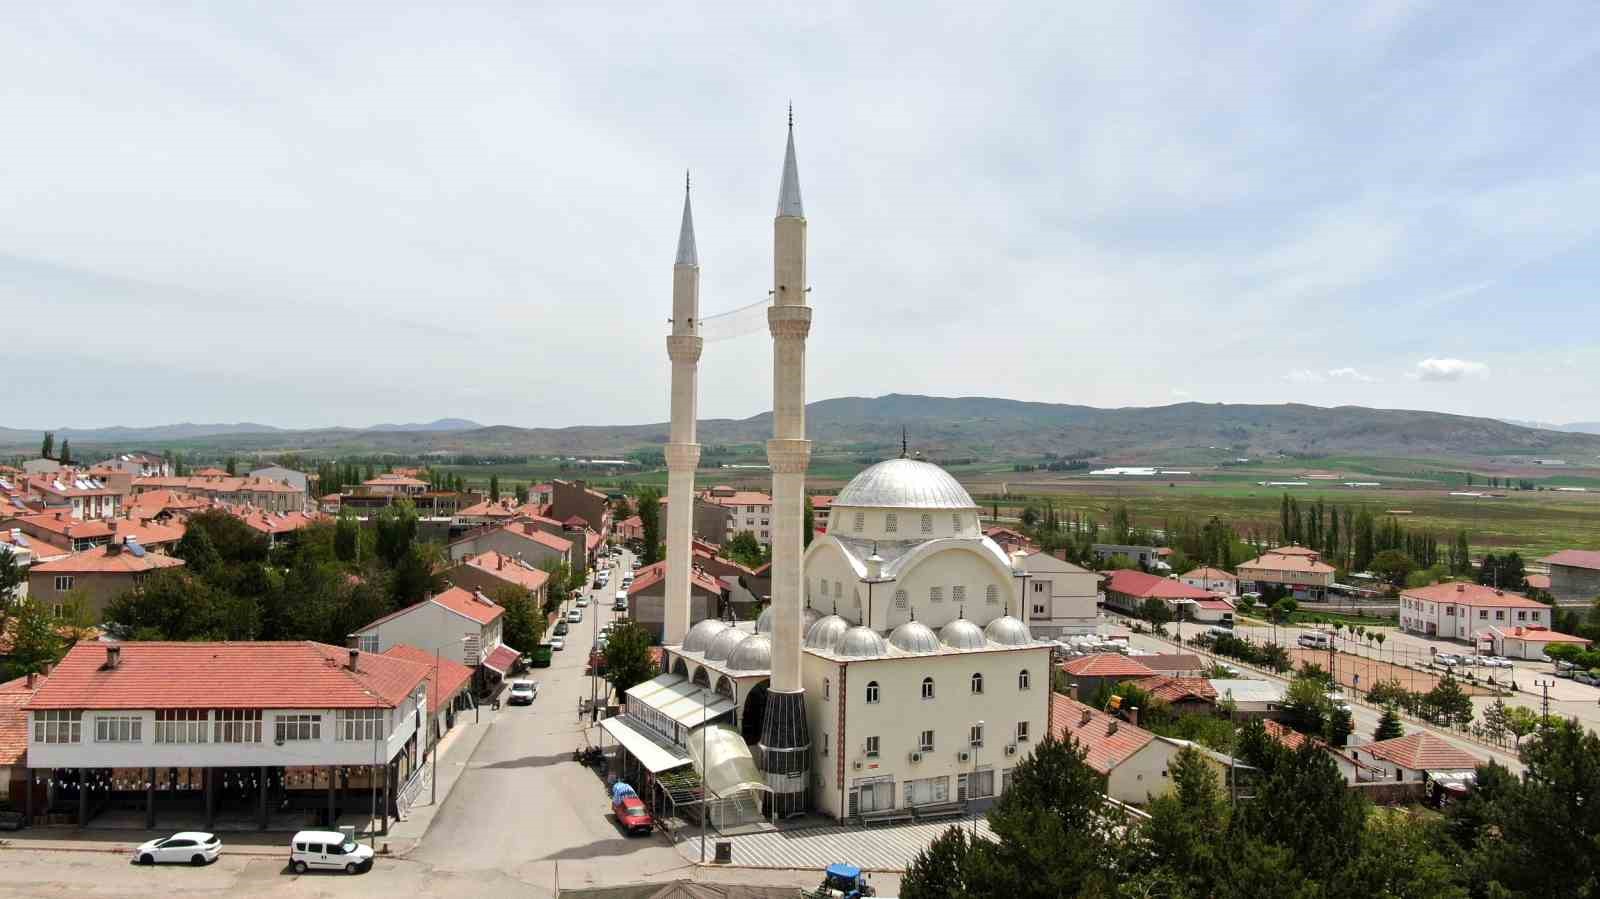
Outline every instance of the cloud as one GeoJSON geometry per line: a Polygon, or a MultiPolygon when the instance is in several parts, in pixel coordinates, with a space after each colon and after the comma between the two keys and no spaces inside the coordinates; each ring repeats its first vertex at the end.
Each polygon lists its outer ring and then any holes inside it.
{"type": "Polygon", "coordinates": [[[1289,372],[1284,376],[1284,380],[1293,383],[1319,383],[1325,380],[1324,376],[1318,372],[1307,369],[1297,369],[1289,372]]]}
{"type": "Polygon", "coordinates": [[[1344,367],[1328,370],[1327,377],[1331,380],[1335,380],[1362,383],[1376,383],[1378,379],[1365,374],[1354,368],[1348,367],[1344,367]]]}
{"type": "Polygon", "coordinates": [[[1349,383],[1376,383],[1378,379],[1363,373],[1353,367],[1341,367],[1322,371],[1307,369],[1294,369],[1284,375],[1283,379],[1291,383],[1310,384],[1337,381],[1349,383]]]}
{"type": "Polygon", "coordinates": [[[1488,373],[1488,366],[1480,362],[1451,358],[1427,358],[1417,363],[1411,375],[1415,379],[1423,381],[1444,382],[1459,381],[1467,377],[1486,377],[1488,373]]]}
{"type": "Polygon", "coordinates": [[[1192,393],[1184,389],[1174,388],[1169,392],[1174,399],[1185,400],[1192,398],[1192,393]]]}

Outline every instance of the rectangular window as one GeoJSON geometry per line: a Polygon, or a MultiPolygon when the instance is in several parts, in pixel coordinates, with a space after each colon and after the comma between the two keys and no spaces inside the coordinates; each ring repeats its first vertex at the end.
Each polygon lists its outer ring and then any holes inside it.
{"type": "Polygon", "coordinates": [[[958,514],[952,514],[952,523],[953,531],[959,533],[962,528],[962,517],[958,514]]]}
{"type": "Polygon", "coordinates": [[[868,758],[878,758],[880,741],[878,736],[868,736],[865,741],[865,753],[868,758]]]}
{"type": "Polygon", "coordinates": [[[1041,581],[1036,581],[1033,585],[1033,591],[1036,593],[1045,593],[1046,583],[1041,581]]]}
{"type": "Polygon", "coordinates": [[[865,512],[858,512],[854,513],[853,528],[854,532],[860,532],[864,530],[865,512]]]}
{"type": "Polygon", "coordinates": [[[969,744],[974,747],[982,747],[984,740],[984,725],[980,723],[972,725],[969,731],[969,744]]]}
{"type": "Polygon", "coordinates": [[[933,522],[932,515],[924,513],[920,517],[921,532],[924,534],[931,534],[933,531],[933,522]]]}
{"type": "Polygon", "coordinates": [[[261,710],[239,709],[219,709],[213,711],[213,741],[217,743],[241,743],[252,744],[261,742],[262,732],[262,714],[261,710]]]}
{"type": "Polygon", "coordinates": [[[888,533],[897,533],[897,517],[896,513],[886,513],[885,520],[885,531],[888,533]]]}
{"type": "Polygon", "coordinates": [[[312,741],[320,741],[321,714],[280,714],[275,717],[275,742],[312,741]]]}
{"type": "Polygon", "coordinates": [[[931,752],[935,749],[934,730],[923,730],[920,735],[919,744],[920,750],[924,752],[931,752]]]}
{"type": "Polygon", "coordinates": [[[821,753],[822,757],[828,757],[830,753],[830,742],[828,732],[822,732],[821,753]]]}
{"type": "Polygon", "coordinates": [[[363,742],[377,740],[381,735],[384,709],[342,709],[337,711],[337,727],[336,736],[338,740],[363,742]]]}
{"type": "Polygon", "coordinates": [[[949,802],[949,777],[937,777],[905,781],[903,788],[905,806],[913,806],[949,802]]]}
{"type": "Polygon", "coordinates": [[[54,579],[55,590],[59,592],[65,592],[70,591],[73,587],[74,580],[73,576],[67,575],[57,575],[54,579]]]}
{"type": "Polygon", "coordinates": [[[951,587],[952,601],[959,603],[965,603],[966,599],[966,589],[965,585],[955,585],[951,587]]]}
{"type": "Polygon", "coordinates": [[[69,743],[74,744],[81,742],[81,728],[82,710],[46,710],[33,713],[34,729],[34,741],[40,743],[63,744],[69,743]]]}
{"type": "Polygon", "coordinates": [[[1488,610],[1479,610],[1479,614],[1478,616],[1480,620],[1487,620],[1488,616],[1488,610]]]}
{"type": "Polygon", "coordinates": [[[1032,606],[1032,615],[1041,616],[1046,614],[1046,607],[1042,605],[1036,604],[1032,606]]]}
{"type": "Polygon", "coordinates": [[[1505,610],[1496,610],[1495,615],[1495,620],[1505,620],[1505,610]]]}
{"type": "Polygon", "coordinates": [[[192,709],[165,709],[156,711],[155,738],[156,743],[174,744],[201,743],[206,742],[208,723],[207,714],[204,710],[192,709]]]}
{"type": "Polygon", "coordinates": [[[1017,722],[1015,734],[1015,742],[1022,743],[1029,741],[1030,731],[1029,721],[1017,722]]]}
{"type": "Polygon", "coordinates": [[[359,642],[358,646],[359,650],[363,653],[375,655],[380,652],[379,645],[379,637],[376,633],[372,635],[362,635],[358,637],[359,642]]]}
{"type": "Polygon", "coordinates": [[[1527,614],[1525,610],[1519,610],[1517,613],[1517,621],[1525,621],[1527,618],[1527,614]]]}
{"type": "Polygon", "coordinates": [[[941,603],[944,598],[943,588],[938,586],[929,588],[929,599],[930,603],[941,603]]]}
{"type": "Polygon", "coordinates": [[[970,798],[981,798],[993,795],[993,769],[981,769],[973,773],[963,773],[957,775],[958,801],[964,801],[970,798]]]}
{"type": "Polygon", "coordinates": [[[1002,772],[1002,784],[1001,789],[1002,793],[1009,791],[1013,779],[1014,769],[1008,769],[1002,772]]]}
{"type": "Polygon", "coordinates": [[[137,743],[142,741],[142,718],[137,716],[97,716],[95,720],[95,742],[137,743]]]}

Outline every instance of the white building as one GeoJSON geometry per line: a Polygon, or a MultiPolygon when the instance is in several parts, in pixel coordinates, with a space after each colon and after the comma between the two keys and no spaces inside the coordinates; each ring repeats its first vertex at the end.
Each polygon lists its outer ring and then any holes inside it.
{"type": "MultiPolygon", "coordinates": [[[[802,678],[811,742],[814,810],[834,818],[894,814],[971,799],[983,803],[1003,789],[1011,769],[1047,731],[1050,689],[1050,648],[1032,638],[1026,623],[1015,615],[1022,575],[979,528],[977,507],[959,484],[938,466],[911,458],[876,464],[859,475],[833,500],[830,532],[815,539],[803,558],[806,604],[802,678]]],[[[697,623],[681,645],[666,647],[665,669],[733,701],[732,721],[751,743],[760,736],[774,640],[765,612],[752,633],[711,619],[697,623]]]]}
{"type": "Polygon", "coordinates": [[[773,500],[770,495],[756,491],[737,490],[731,486],[720,485],[709,489],[702,494],[702,499],[729,509],[731,514],[729,519],[725,539],[730,540],[739,533],[747,531],[752,533],[761,544],[770,545],[772,537],[773,500]]]}
{"type": "Polygon", "coordinates": [[[478,685],[510,674],[521,655],[519,650],[505,645],[502,640],[504,609],[480,592],[452,587],[432,597],[380,618],[353,634],[361,650],[368,653],[385,653],[397,645],[410,645],[429,653],[436,652],[479,671],[478,685]]]}
{"type": "Polygon", "coordinates": [[[147,827],[154,828],[162,807],[194,812],[192,801],[201,798],[208,827],[218,815],[248,810],[265,828],[270,810],[288,806],[337,814],[340,808],[365,812],[369,785],[384,794],[383,815],[398,813],[398,789],[417,769],[429,749],[428,730],[416,727],[428,705],[429,665],[306,641],[269,643],[77,642],[23,707],[28,714],[27,765],[30,780],[48,782],[46,806],[76,810],[82,823],[107,803],[143,805],[147,827]],[[352,771],[356,771],[360,799],[350,794],[352,771]]]}
{"type": "Polygon", "coordinates": [[[1025,556],[1024,617],[1035,635],[1044,638],[1093,633],[1098,622],[1099,575],[1041,550],[1025,556]]]}
{"type": "Polygon", "coordinates": [[[1490,628],[1527,627],[1548,627],[1550,607],[1521,595],[1478,584],[1458,582],[1404,590],[1400,595],[1400,627],[1407,632],[1471,642],[1490,641],[1490,628]]]}
{"type": "Polygon", "coordinates": [[[1178,579],[1185,585],[1227,597],[1232,597],[1238,594],[1238,578],[1233,574],[1218,568],[1208,567],[1200,567],[1184,573],[1178,579]]]}

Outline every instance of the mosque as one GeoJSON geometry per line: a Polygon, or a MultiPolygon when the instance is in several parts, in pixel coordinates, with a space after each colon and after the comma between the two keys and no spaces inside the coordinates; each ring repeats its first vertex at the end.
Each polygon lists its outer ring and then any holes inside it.
{"type": "Polygon", "coordinates": [[[791,117],[775,221],[774,287],[766,315],[774,342],[774,436],[767,446],[773,473],[774,520],[771,606],[751,625],[712,619],[689,622],[692,494],[700,447],[695,441],[696,371],[702,348],[698,302],[699,263],[687,190],[673,276],[671,434],[665,452],[669,473],[666,601],[662,675],[628,693],[625,714],[602,723],[627,751],[634,776],[672,784],[678,769],[704,778],[718,826],[755,818],[814,813],[848,819],[981,806],[1005,788],[1015,765],[1048,730],[1051,649],[1031,636],[1023,596],[1027,573],[1020,553],[1013,559],[981,531],[978,506],[956,480],[935,464],[905,456],[875,464],[856,476],[833,500],[829,529],[802,551],[802,511],[810,445],[804,430],[805,343],[812,314],[806,283],[806,232],[791,117]]]}

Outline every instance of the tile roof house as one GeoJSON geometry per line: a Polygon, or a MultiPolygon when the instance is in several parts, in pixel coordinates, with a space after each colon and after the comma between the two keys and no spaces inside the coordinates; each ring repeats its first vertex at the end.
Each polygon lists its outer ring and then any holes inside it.
{"type": "Polygon", "coordinates": [[[1075,742],[1084,750],[1086,764],[1106,779],[1105,793],[1113,799],[1132,804],[1142,804],[1171,790],[1173,785],[1167,769],[1183,747],[1140,728],[1058,693],[1051,695],[1050,725],[1052,734],[1058,740],[1075,742]]]}
{"type": "Polygon", "coordinates": [[[0,684],[0,802],[8,801],[15,807],[24,806],[22,797],[29,780],[27,773],[28,715],[23,708],[48,678],[44,675],[28,675],[0,684]]]}
{"type": "Polygon", "coordinates": [[[471,531],[448,545],[448,552],[453,562],[489,551],[498,552],[510,558],[519,558],[537,567],[549,562],[564,562],[575,571],[586,571],[585,551],[581,543],[571,538],[577,535],[559,536],[544,529],[537,521],[516,521],[498,526],[489,526],[471,531]]]}
{"type": "Polygon", "coordinates": [[[439,738],[453,726],[455,712],[472,706],[469,690],[475,671],[456,660],[433,654],[416,647],[400,644],[386,651],[384,655],[416,663],[425,666],[429,712],[433,718],[433,729],[430,741],[439,738]]]}
{"type": "Polygon", "coordinates": [[[1559,600],[1586,600],[1600,594],[1600,551],[1590,550],[1566,549],[1539,560],[1549,566],[1549,583],[1545,588],[1559,600]]]}
{"type": "Polygon", "coordinates": [[[1347,750],[1341,750],[1330,746],[1320,738],[1309,737],[1277,721],[1268,719],[1262,722],[1267,734],[1291,751],[1297,751],[1308,743],[1325,751],[1344,777],[1347,784],[1369,782],[1384,779],[1384,769],[1361,761],[1347,750]]]}
{"type": "Polygon", "coordinates": [[[1130,569],[1111,571],[1103,586],[1106,606],[1130,613],[1137,613],[1145,601],[1152,598],[1162,600],[1176,619],[1181,607],[1184,620],[1193,621],[1200,620],[1195,611],[1201,603],[1213,603],[1217,601],[1215,594],[1208,590],[1193,587],[1178,580],[1130,569]]]}
{"type": "Polygon", "coordinates": [[[183,567],[182,559],[145,550],[129,537],[129,543],[110,543],[47,562],[35,564],[28,570],[29,596],[54,611],[68,601],[68,595],[83,604],[83,610],[97,622],[113,598],[137,587],[150,575],[156,572],[183,567]]]}
{"type": "Polygon", "coordinates": [[[367,653],[385,653],[393,646],[404,644],[416,647],[430,654],[436,652],[474,668],[489,667],[498,678],[509,674],[521,653],[513,647],[498,656],[494,654],[503,647],[503,618],[505,610],[483,593],[454,586],[426,599],[383,617],[354,632],[359,647],[367,653]]]}
{"type": "Polygon", "coordinates": [[[1556,632],[1543,627],[1529,626],[1509,626],[1505,627],[1490,627],[1484,633],[1491,642],[1493,654],[1509,658],[1539,661],[1544,659],[1545,651],[1548,647],[1558,644],[1571,644],[1586,649],[1594,642],[1584,637],[1556,632]]]}
{"type": "Polygon", "coordinates": [[[1231,573],[1221,569],[1212,567],[1201,567],[1182,573],[1179,577],[1180,581],[1188,586],[1231,597],[1238,593],[1238,577],[1231,573]]]}
{"type": "Polygon", "coordinates": [[[1155,676],[1156,672],[1134,659],[1117,653],[1096,653],[1069,660],[1060,665],[1069,682],[1077,685],[1077,696],[1086,698],[1093,697],[1102,686],[1114,686],[1122,681],[1133,680],[1155,676]]]}
{"type": "Polygon", "coordinates": [[[1320,560],[1320,554],[1314,550],[1298,546],[1284,546],[1267,551],[1258,558],[1239,563],[1235,568],[1241,592],[1262,592],[1268,588],[1282,588],[1288,591],[1297,599],[1322,599],[1333,584],[1336,569],[1320,560]]]}
{"type": "Polygon", "coordinates": [[[1207,680],[1200,678],[1174,677],[1162,675],[1135,680],[1134,685],[1154,698],[1166,703],[1176,714],[1208,713],[1214,711],[1216,693],[1207,680]]]}
{"type": "Polygon", "coordinates": [[[549,574],[524,561],[490,549],[490,551],[463,558],[459,563],[444,572],[444,577],[455,586],[492,594],[496,588],[509,585],[527,590],[535,604],[542,606],[547,596],[549,574]]]}
{"type": "Polygon", "coordinates": [[[1474,770],[1483,760],[1450,742],[1427,731],[1417,731],[1405,736],[1349,748],[1350,755],[1357,760],[1381,769],[1386,780],[1424,780],[1428,771],[1474,770]]]}
{"type": "MultiPolygon", "coordinates": [[[[659,643],[664,631],[664,613],[666,562],[662,561],[637,569],[633,583],[627,588],[630,617],[652,634],[654,640],[659,643]]],[[[722,603],[727,590],[721,580],[696,565],[691,568],[690,584],[690,620],[695,621],[722,616],[722,603]]]]}
{"type": "Polygon", "coordinates": [[[1400,595],[1399,617],[1401,629],[1413,633],[1475,642],[1488,639],[1487,631],[1492,628],[1504,629],[1511,626],[1546,627],[1551,623],[1549,606],[1516,593],[1476,584],[1461,582],[1448,582],[1429,586],[1403,590],[1400,595]]]}

